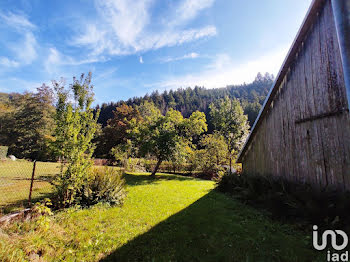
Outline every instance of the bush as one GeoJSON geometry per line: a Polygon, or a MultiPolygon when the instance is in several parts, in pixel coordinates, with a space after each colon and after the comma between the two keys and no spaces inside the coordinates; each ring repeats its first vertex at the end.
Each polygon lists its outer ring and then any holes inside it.
{"type": "Polygon", "coordinates": [[[114,164],[112,163],[114,162],[108,159],[100,159],[96,158],[94,159],[93,159],[95,167],[96,166],[106,166],[114,164]]]}
{"type": "Polygon", "coordinates": [[[129,158],[124,161],[125,163],[125,165],[124,166],[126,171],[133,172],[142,172],[146,171],[145,164],[145,160],[141,158],[129,158]]]}
{"type": "MultiPolygon", "coordinates": [[[[162,161],[162,162],[158,169],[158,172],[169,173],[184,175],[191,175],[193,171],[192,171],[191,167],[192,167],[190,163],[176,163],[172,161],[162,161]]],[[[147,172],[152,172],[157,164],[157,160],[147,159],[143,161],[144,166],[144,170],[147,172]]]]}
{"type": "Polygon", "coordinates": [[[189,170],[194,173],[196,177],[203,179],[212,180],[217,180],[221,177],[225,170],[223,166],[224,162],[222,161],[217,161],[217,159],[213,159],[210,152],[207,150],[201,149],[203,150],[196,150],[191,157],[190,160],[189,170]]]}
{"type": "Polygon", "coordinates": [[[306,184],[292,182],[281,179],[276,179],[259,176],[242,174],[242,175],[233,174],[223,176],[219,182],[217,188],[219,191],[229,193],[235,197],[249,204],[268,210],[274,217],[287,220],[298,221],[300,225],[307,225],[314,224],[328,228],[342,228],[350,232],[350,228],[348,222],[350,218],[350,192],[344,192],[331,188],[318,189],[306,184]]]}
{"type": "Polygon", "coordinates": [[[89,181],[88,185],[84,187],[81,198],[82,198],[81,204],[89,206],[95,204],[99,202],[104,202],[108,203],[112,205],[122,205],[125,198],[126,197],[125,182],[122,171],[115,168],[109,167],[103,168],[95,168],[93,171],[93,178],[89,181]]]}
{"type": "Polygon", "coordinates": [[[7,155],[8,151],[8,147],[6,146],[0,146],[0,159],[5,159],[7,155]]]}
{"type": "Polygon", "coordinates": [[[52,206],[51,200],[47,198],[46,198],[40,202],[37,202],[32,209],[31,218],[35,218],[34,222],[36,230],[48,231],[50,228],[50,223],[51,219],[50,218],[53,214],[51,210],[50,206],[52,206]]]}

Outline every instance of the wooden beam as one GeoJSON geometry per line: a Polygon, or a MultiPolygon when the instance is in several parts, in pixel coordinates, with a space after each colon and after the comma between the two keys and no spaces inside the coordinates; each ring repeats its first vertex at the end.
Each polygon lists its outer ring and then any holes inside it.
{"type": "Polygon", "coordinates": [[[330,117],[334,116],[339,115],[345,112],[348,112],[348,109],[344,109],[342,110],[335,111],[333,112],[329,112],[313,116],[306,118],[296,120],[295,123],[298,124],[307,122],[328,117],[330,117]]]}

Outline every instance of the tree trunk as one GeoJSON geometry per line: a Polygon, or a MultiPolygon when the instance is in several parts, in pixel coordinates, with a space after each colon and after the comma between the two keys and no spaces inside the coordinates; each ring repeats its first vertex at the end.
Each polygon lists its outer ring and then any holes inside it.
{"type": "Polygon", "coordinates": [[[232,170],[231,172],[232,159],[230,155],[229,164],[229,173],[231,176],[232,170]]]}
{"type": "Polygon", "coordinates": [[[162,161],[163,160],[159,159],[151,175],[151,177],[155,177],[155,175],[159,168],[161,164],[162,161]]]}

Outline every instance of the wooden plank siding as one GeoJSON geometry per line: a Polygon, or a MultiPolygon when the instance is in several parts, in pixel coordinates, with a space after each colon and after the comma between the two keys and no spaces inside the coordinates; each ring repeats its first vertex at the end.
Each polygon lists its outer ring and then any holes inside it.
{"type": "Polygon", "coordinates": [[[243,173],[269,176],[282,176],[290,181],[307,182],[319,187],[334,186],[342,190],[350,188],[350,123],[347,98],[340,52],[333,14],[331,0],[320,0],[314,2],[292,47],[246,143],[237,160],[243,164],[243,173]]]}

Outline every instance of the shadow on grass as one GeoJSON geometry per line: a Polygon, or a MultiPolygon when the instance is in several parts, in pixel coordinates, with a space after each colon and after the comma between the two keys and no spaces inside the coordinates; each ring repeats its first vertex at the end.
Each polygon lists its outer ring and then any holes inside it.
{"type": "Polygon", "coordinates": [[[100,261],[299,261],[316,261],[318,254],[312,248],[311,243],[305,243],[305,236],[289,228],[278,225],[256,211],[232,200],[217,191],[212,191],[186,208],[158,224],[145,233],[136,237],[100,261]]]}
{"type": "MultiPolygon", "coordinates": [[[[19,177],[18,176],[9,178],[7,183],[11,184],[11,181],[26,181],[24,185],[18,183],[17,188],[12,191],[7,190],[9,195],[14,195],[14,197],[9,196],[7,201],[4,203],[0,203],[0,214],[6,214],[20,210],[29,207],[29,201],[28,203],[29,194],[29,190],[31,178],[29,177],[19,177]],[[17,195],[18,190],[25,191],[20,194],[22,198],[17,195]]],[[[42,175],[35,177],[34,180],[32,195],[32,202],[33,204],[45,198],[51,198],[53,194],[47,192],[50,190],[44,188],[46,184],[37,183],[40,182],[45,182],[49,183],[53,180],[53,176],[50,174],[42,174],[42,175]],[[45,192],[39,192],[43,190],[45,192]]]]}
{"type": "MultiPolygon", "coordinates": [[[[30,207],[30,205],[28,199],[29,198],[27,198],[23,199],[17,200],[5,205],[0,205],[0,214],[7,214],[24,209],[30,207]]],[[[38,202],[46,198],[51,198],[53,197],[53,193],[35,193],[36,195],[37,196],[33,197],[31,202],[33,206],[36,202],[38,202]]]]}
{"type": "MultiPolygon", "coordinates": [[[[34,181],[51,182],[54,178],[55,177],[51,174],[45,174],[34,178],[34,181]]],[[[9,180],[25,181],[31,181],[31,177],[13,177],[9,180]]]]}
{"type": "Polygon", "coordinates": [[[55,178],[54,175],[50,174],[44,175],[46,174],[42,175],[41,175],[34,179],[34,181],[38,181],[51,183],[54,179],[55,178]]]}
{"type": "Polygon", "coordinates": [[[161,181],[168,180],[177,180],[179,181],[190,180],[194,178],[187,177],[183,177],[178,175],[162,174],[157,173],[156,177],[154,178],[151,177],[150,174],[146,173],[140,174],[125,173],[124,177],[128,186],[144,185],[157,183],[161,181]]]}

